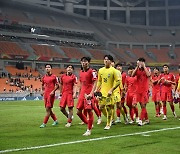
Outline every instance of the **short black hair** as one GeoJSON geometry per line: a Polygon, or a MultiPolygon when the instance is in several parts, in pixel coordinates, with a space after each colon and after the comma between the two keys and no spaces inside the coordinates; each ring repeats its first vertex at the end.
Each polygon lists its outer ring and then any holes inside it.
{"type": "Polygon", "coordinates": [[[168,64],[164,64],[163,67],[168,67],[169,69],[169,65],[168,64]]]}
{"type": "Polygon", "coordinates": [[[45,69],[47,65],[49,65],[52,69],[52,65],[51,64],[45,64],[45,69]]]}
{"type": "Polygon", "coordinates": [[[68,65],[64,68],[68,68],[70,65],[74,71],[74,66],[70,64],[68,65]]]}
{"type": "Polygon", "coordinates": [[[135,67],[131,65],[131,66],[128,67],[128,71],[129,70],[135,69],[135,67]]]}
{"type": "Polygon", "coordinates": [[[89,62],[91,61],[91,58],[89,57],[83,57],[82,56],[81,61],[85,60],[89,62]]]}
{"type": "Polygon", "coordinates": [[[115,66],[115,68],[119,66],[123,66],[121,63],[117,63],[115,66]]]}
{"type": "Polygon", "coordinates": [[[159,71],[159,68],[157,67],[153,68],[159,71]]]}
{"type": "Polygon", "coordinates": [[[110,55],[106,55],[105,54],[104,59],[107,57],[111,62],[114,62],[114,60],[112,56],[110,55]]]}
{"type": "Polygon", "coordinates": [[[144,62],[145,62],[145,58],[141,57],[137,59],[139,60],[137,61],[144,62]]]}

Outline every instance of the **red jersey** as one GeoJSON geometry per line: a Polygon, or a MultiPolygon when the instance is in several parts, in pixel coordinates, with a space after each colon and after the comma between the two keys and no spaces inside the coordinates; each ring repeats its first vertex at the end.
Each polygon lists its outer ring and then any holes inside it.
{"type": "MultiPolygon", "coordinates": [[[[170,83],[165,83],[163,79],[161,82],[162,84],[161,88],[161,92],[171,92],[172,90],[172,84],[170,83]]],[[[175,81],[175,78],[173,74],[172,73],[164,74],[165,73],[161,74],[160,78],[164,77],[166,79],[164,80],[169,80],[173,82],[175,81]]]]}
{"type": "Polygon", "coordinates": [[[44,88],[44,93],[50,93],[54,90],[55,86],[58,82],[58,81],[57,77],[53,74],[49,75],[51,76],[47,75],[44,75],[42,79],[42,85],[43,85],[45,89],[44,88]]]}
{"type": "Polygon", "coordinates": [[[127,76],[125,82],[127,86],[127,93],[136,93],[137,91],[137,77],[135,76],[136,77],[127,76]]]}
{"type": "Polygon", "coordinates": [[[122,72],[122,81],[123,87],[125,85],[126,79],[127,76],[125,72],[122,72]]]}
{"type": "MultiPolygon", "coordinates": [[[[137,76],[137,88],[138,86],[137,91],[139,93],[141,93],[149,90],[149,77],[147,76],[145,71],[143,70],[137,69],[139,70],[137,70],[135,75],[137,76]]],[[[150,68],[148,68],[147,69],[150,73],[150,68]]]]}
{"type": "Polygon", "coordinates": [[[74,84],[77,84],[77,77],[73,74],[69,75],[65,74],[63,74],[60,79],[60,82],[62,86],[62,93],[67,93],[65,92],[72,93],[73,93],[73,90],[74,84]]]}
{"type": "Polygon", "coordinates": [[[81,88],[80,95],[83,95],[83,97],[85,93],[88,94],[90,93],[93,87],[93,83],[96,79],[97,81],[97,77],[95,72],[90,68],[86,71],[81,70],[80,72],[79,79],[80,77],[81,88]]]}
{"type": "MultiPolygon", "coordinates": [[[[152,87],[152,91],[153,93],[157,93],[160,92],[160,84],[156,84],[158,83],[157,82],[153,83],[152,87]]],[[[157,81],[155,80],[160,80],[161,76],[160,75],[156,76],[158,75],[153,75],[152,78],[152,80],[157,81]]]]}

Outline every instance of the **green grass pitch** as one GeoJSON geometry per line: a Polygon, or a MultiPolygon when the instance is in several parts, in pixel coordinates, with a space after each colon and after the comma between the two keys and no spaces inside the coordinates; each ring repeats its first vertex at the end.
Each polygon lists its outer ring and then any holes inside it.
{"type": "Polygon", "coordinates": [[[167,154],[165,153],[174,154],[180,154],[180,128],[169,130],[163,130],[158,132],[154,132],[143,135],[142,132],[171,128],[180,127],[180,122],[179,118],[180,112],[179,106],[177,104],[175,105],[176,111],[178,118],[174,118],[168,104],[168,120],[164,121],[163,122],[162,117],[158,118],[154,117],[155,113],[154,104],[150,102],[147,107],[151,124],[140,127],[136,125],[126,125],[123,123],[112,126],[110,130],[106,131],[104,129],[106,122],[105,118],[103,116],[103,122],[100,126],[96,124],[97,118],[94,113],[95,120],[94,123],[94,127],[92,131],[92,135],[87,137],[82,136],[86,129],[86,125],[79,125],[80,119],[76,115],[76,111],[74,108],[74,114],[73,125],[69,128],[65,128],[66,120],[65,116],[60,113],[58,105],[60,103],[56,100],[53,111],[54,110],[59,122],[59,125],[55,126],[50,125],[54,122],[50,118],[46,128],[39,128],[40,124],[42,124],[43,119],[45,115],[45,110],[43,101],[21,101],[17,102],[13,102],[0,102],[0,153],[10,149],[20,149],[30,147],[36,147],[45,145],[46,146],[36,149],[25,149],[20,151],[12,152],[13,153],[58,153],[65,154],[63,153],[74,154],[84,153],[89,154],[117,154],[121,153],[136,154],[153,154],[160,153],[167,154]],[[64,144],[50,147],[45,147],[48,145],[61,144],[60,143],[64,144]],[[90,139],[95,139],[100,138],[101,140],[88,141],[90,139]],[[111,138],[103,138],[104,137],[115,136],[111,138]],[[78,143],[73,143],[76,141],[81,141],[78,143]],[[139,134],[134,134],[139,132],[139,134]],[[133,135],[126,135],[131,134],[133,135]]]}

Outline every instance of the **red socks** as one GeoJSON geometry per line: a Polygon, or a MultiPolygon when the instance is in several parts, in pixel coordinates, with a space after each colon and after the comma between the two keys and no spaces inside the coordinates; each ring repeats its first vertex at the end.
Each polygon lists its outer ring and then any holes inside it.
{"type": "Polygon", "coordinates": [[[167,110],[166,105],[163,105],[163,111],[164,115],[167,115],[167,110]]]}
{"type": "Polygon", "coordinates": [[[57,120],[57,119],[55,114],[51,114],[52,119],[55,121],[57,120]]]}
{"type": "Polygon", "coordinates": [[[86,124],[88,124],[88,122],[86,116],[81,112],[77,114],[82,121],[86,124]]]}
{"type": "Polygon", "coordinates": [[[88,112],[89,116],[88,125],[88,129],[91,130],[92,128],[93,123],[94,119],[93,112],[91,111],[88,112]]]}
{"type": "Polygon", "coordinates": [[[120,117],[120,109],[118,108],[117,107],[116,112],[117,117],[120,117]]]}
{"type": "Polygon", "coordinates": [[[43,123],[46,124],[48,121],[49,120],[49,116],[45,116],[44,119],[43,123]]]}
{"type": "Polygon", "coordinates": [[[134,121],[134,108],[132,107],[128,110],[130,110],[130,116],[132,121],[134,121]]]}
{"type": "Polygon", "coordinates": [[[141,111],[140,120],[145,120],[143,119],[147,120],[148,118],[148,116],[146,108],[142,108],[141,111]]]}

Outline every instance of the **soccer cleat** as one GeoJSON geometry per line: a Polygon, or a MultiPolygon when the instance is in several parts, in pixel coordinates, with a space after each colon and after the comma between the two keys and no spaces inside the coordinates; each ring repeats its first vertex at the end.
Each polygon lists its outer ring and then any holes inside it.
{"type": "Polygon", "coordinates": [[[71,127],[72,124],[68,122],[65,126],[66,127],[71,127]]]}
{"type": "Polygon", "coordinates": [[[120,117],[117,117],[117,121],[116,119],[115,123],[121,123],[120,117]]]}
{"type": "Polygon", "coordinates": [[[175,112],[173,112],[173,115],[176,119],[177,117],[177,116],[175,112]]]}
{"type": "Polygon", "coordinates": [[[86,124],[83,122],[78,123],[81,125],[82,125],[86,124]]]}
{"type": "Polygon", "coordinates": [[[54,121],[52,125],[53,126],[58,125],[58,121],[54,121]]]}
{"type": "Polygon", "coordinates": [[[128,124],[131,124],[136,123],[132,120],[128,122],[130,123],[128,124]]]}
{"type": "Polygon", "coordinates": [[[110,126],[111,126],[116,124],[114,120],[111,120],[110,126]]]}
{"type": "Polygon", "coordinates": [[[91,130],[87,130],[83,135],[83,136],[87,136],[91,135],[91,130]]]}
{"type": "Polygon", "coordinates": [[[143,123],[143,125],[151,124],[150,123],[150,121],[149,120],[145,120],[143,123]]]}
{"type": "Polygon", "coordinates": [[[139,126],[143,126],[142,120],[139,120],[138,125],[139,126]]]}
{"type": "Polygon", "coordinates": [[[110,126],[108,125],[103,129],[105,130],[109,130],[110,128],[110,126]]]}
{"type": "Polygon", "coordinates": [[[101,118],[98,118],[97,123],[97,125],[101,124],[102,120],[101,118]]]}
{"type": "Polygon", "coordinates": [[[129,120],[127,116],[125,119],[125,124],[129,124],[129,120]]]}
{"type": "Polygon", "coordinates": [[[160,117],[162,115],[159,114],[157,114],[153,117],[160,117]]]}
{"type": "Polygon", "coordinates": [[[136,123],[139,123],[139,117],[136,118],[136,123]]]}
{"type": "Polygon", "coordinates": [[[163,118],[162,117],[163,120],[167,120],[167,116],[165,114],[163,118]]]}
{"type": "Polygon", "coordinates": [[[46,126],[47,125],[43,123],[44,124],[40,125],[40,128],[45,128],[46,126]]]}

